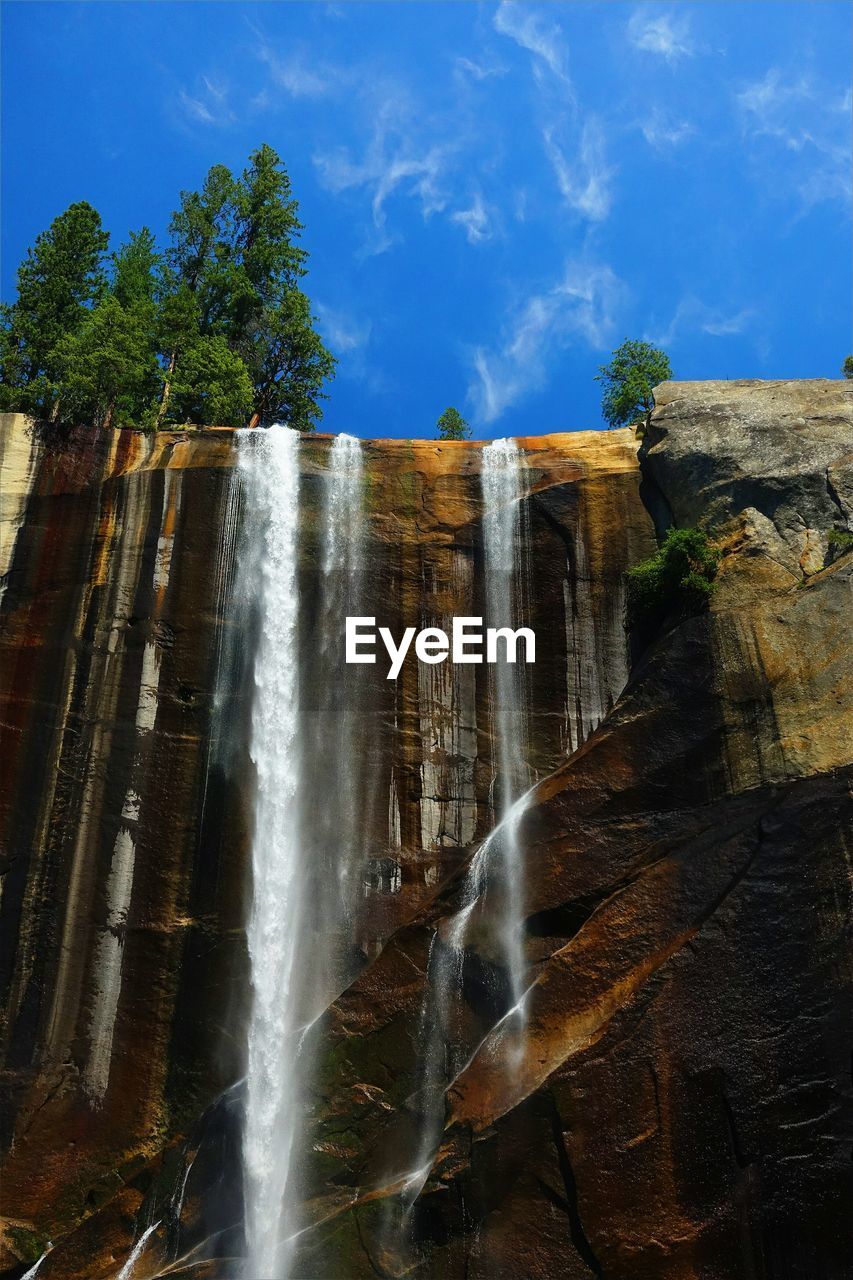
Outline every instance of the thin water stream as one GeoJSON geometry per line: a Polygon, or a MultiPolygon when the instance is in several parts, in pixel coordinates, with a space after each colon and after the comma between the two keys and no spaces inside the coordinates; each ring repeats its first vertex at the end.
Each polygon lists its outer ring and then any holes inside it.
{"type": "MultiPolygon", "coordinates": [[[[491,923],[496,932],[496,951],[502,958],[508,989],[508,1006],[503,1019],[520,1055],[524,1044],[526,969],[524,950],[524,876],[518,829],[527,801],[530,780],[525,681],[522,667],[500,658],[490,670],[490,719],[493,747],[493,806],[497,824],[472,857],[462,886],[458,911],[432,939],[427,968],[428,985],[421,1017],[421,1038],[424,1045],[418,1090],[419,1136],[411,1171],[404,1177],[401,1198],[405,1219],[427,1182],[444,1122],[444,1089],[469,1056],[472,1046],[454,1045],[450,1032],[455,1007],[461,1003],[469,925],[476,910],[490,894],[497,904],[491,923]]],[[[524,456],[514,440],[502,439],[483,447],[481,469],[482,525],[486,626],[515,629],[523,622],[526,585],[525,562],[521,555],[524,456]]]]}

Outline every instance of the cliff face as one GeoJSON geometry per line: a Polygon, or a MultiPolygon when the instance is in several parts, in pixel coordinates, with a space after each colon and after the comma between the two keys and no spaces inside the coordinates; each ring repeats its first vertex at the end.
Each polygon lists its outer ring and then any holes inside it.
{"type": "MultiPolygon", "coordinates": [[[[494,731],[485,669],[407,665],[396,684],[370,669],[361,747],[370,784],[362,822],[361,904],[328,980],[329,1009],[309,1033],[316,1070],[297,1171],[304,1213],[294,1276],[610,1277],[628,1280],[841,1279],[849,1274],[851,1151],[849,880],[853,719],[850,643],[852,553],[837,554],[826,535],[853,523],[853,389],[840,383],[665,383],[640,456],[627,431],[525,439],[524,528],[530,621],[540,642],[527,693],[535,789],[517,830],[526,875],[525,944],[532,979],[523,1054],[502,1023],[488,901],[477,901],[451,1005],[432,980],[461,902],[467,866],[494,821],[494,731]],[[629,670],[622,620],[624,570],[653,549],[652,519],[705,525],[725,553],[710,612],[666,629],[629,670]],[[400,1197],[400,1175],[421,1163],[425,1044],[431,1028],[448,1047],[436,1140],[414,1205],[400,1197]]],[[[250,768],[245,757],[248,649],[226,607],[234,536],[234,442],[229,431],[80,438],[53,455],[8,418],[3,426],[4,518],[2,837],[5,857],[0,938],[5,1021],[3,1101],[8,1266],[59,1238],[39,1277],[111,1277],[145,1227],[158,1225],[134,1275],[232,1276],[241,1247],[237,1085],[244,1071],[250,768]]],[[[482,614],[479,445],[367,443],[369,611],[398,636],[404,626],[448,625],[452,614],[482,614]]],[[[305,509],[299,568],[306,600],[317,580],[320,494],[330,441],[318,436],[300,445],[305,509]]]]}
{"type": "MultiPolygon", "coordinates": [[[[84,1223],[43,1274],[112,1275],[164,1151],[181,1142],[204,1111],[243,1075],[247,978],[243,931],[249,888],[249,823],[245,649],[252,643],[228,612],[229,581],[235,574],[235,442],[231,431],[76,436],[63,450],[48,452],[20,418],[4,422],[5,557],[3,688],[5,739],[0,816],[5,854],[2,933],[6,1039],[4,1196],[12,1251],[84,1223]]],[[[540,640],[526,698],[534,770],[544,775],[605,716],[628,676],[622,606],[623,570],[653,547],[651,523],[639,498],[634,441],[624,433],[532,438],[525,447],[524,530],[530,563],[528,617],[540,640]]],[[[430,898],[494,823],[492,743],[485,667],[423,667],[409,659],[398,681],[386,681],[383,666],[371,669],[357,749],[364,765],[360,906],[335,978],[351,975],[430,898]]],[[[376,441],[365,446],[368,581],[362,608],[399,636],[405,626],[450,625],[451,616],[482,614],[479,446],[376,441]]],[[[322,477],[327,469],[330,438],[305,438],[300,449],[304,504],[300,551],[306,649],[314,643],[322,477]]],[[[322,809],[332,784],[317,777],[310,802],[322,809]]],[[[324,725],[331,757],[337,725],[324,725]]],[[[323,699],[310,689],[317,720],[323,699]]]]}

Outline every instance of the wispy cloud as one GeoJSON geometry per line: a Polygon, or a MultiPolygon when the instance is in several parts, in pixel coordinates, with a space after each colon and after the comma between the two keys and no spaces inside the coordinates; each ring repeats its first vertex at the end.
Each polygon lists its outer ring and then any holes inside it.
{"type": "Polygon", "coordinates": [[[510,38],[534,55],[541,65],[536,67],[537,73],[544,65],[555,77],[569,85],[568,56],[564,43],[562,30],[559,25],[548,21],[526,4],[518,3],[514,0],[502,0],[494,16],[494,26],[497,32],[510,38]]]}
{"type": "Polygon", "coordinates": [[[180,115],[190,122],[216,127],[223,127],[232,123],[236,117],[229,104],[229,89],[226,82],[211,75],[201,75],[193,94],[182,88],[178,91],[176,101],[180,115]]]}
{"type": "Polygon", "coordinates": [[[625,295],[625,287],[608,265],[574,261],[568,265],[561,280],[550,290],[530,297],[508,320],[502,339],[495,349],[477,348],[473,354],[473,376],[468,392],[478,423],[491,424],[510,407],[546,383],[552,356],[578,339],[597,350],[605,349],[615,330],[616,314],[625,295]]]}
{"type": "Polygon", "coordinates": [[[554,171],[561,194],[567,203],[577,212],[593,221],[600,221],[608,216],[612,203],[611,180],[615,170],[606,161],[604,133],[600,122],[595,116],[589,116],[583,125],[579,145],[570,159],[557,138],[558,127],[555,123],[543,129],[543,140],[546,152],[554,171]]]}
{"type": "Polygon", "coordinates": [[[472,244],[477,244],[491,238],[493,234],[492,220],[486,206],[481,192],[477,191],[474,196],[470,208],[450,213],[450,221],[459,225],[465,230],[468,241],[472,244]]]}
{"type": "Polygon", "coordinates": [[[479,61],[463,56],[458,56],[455,61],[455,67],[458,74],[480,82],[490,78],[500,78],[507,74],[508,68],[500,63],[483,60],[479,61]]]}
{"type": "Polygon", "coordinates": [[[272,83],[293,98],[319,99],[333,92],[341,77],[330,69],[317,64],[313,58],[292,53],[283,58],[264,37],[260,37],[256,52],[259,59],[268,69],[272,83]]]}
{"type": "Polygon", "coordinates": [[[671,119],[661,108],[656,108],[643,120],[639,121],[639,126],[647,143],[656,150],[663,151],[679,146],[696,132],[688,121],[671,119]]]}
{"type": "Polygon", "coordinates": [[[709,306],[693,295],[688,295],[680,300],[670,321],[663,329],[646,332],[645,338],[659,346],[668,347],[680,337],[699,333],[717,337],[723,337],[740,335],[748,331],[758,315],[752,306],[729,312],[709,306]]]}
{"type": "Polygon", "coordinates": [[[335,354],[350,353],[364,348],[369,341],[372,329],[370,320],[360,321],[338,308],[330,307],[317,302],[314,306],[321,331],[335,354]]]}
{"type": "Polygon", "coordinates": [[[388,231],[386,207],[387,201],[398,190],[419,201],[424,219],[444,209],[447,202],[442,183],[450,147],[437,143],[424,143],[416,139],[408,124],[398,101],[389,98],[380,109],[374,121],[373,131],[362,158],[354,160],[346,148],[314,153],[314,162],[321,183],[335,194],[350,189],[364,188],[370,192],[371,216],[376,236],[365,249],[366,254],[381,253],[394,243],[394,236],[388,231]]]}
{"type": "Polygon", "coordinates": [[[647,5],[633,13],[628,23],[627,32],[629,40],[637,49],[658,55],[671,62],[693,55],[696,51],[689,27],[688,15],[669,11],[650,14],[647,5]]]}
{"type": "Polygon", "coordinates": [[[784,148],[788,159],[780,169],[774,158],[774,189],[788,191],[793,187],[799,195],[802,208],[807,209],[825,200],[840,200],[847,205],[851,197],[850,168],[851,164],[850,91],[841,92],[818,83],[808,74],[786,75],[781,68],[773,67],[761,78],[744,86],[735,96],[744,135],[784,148]]]}

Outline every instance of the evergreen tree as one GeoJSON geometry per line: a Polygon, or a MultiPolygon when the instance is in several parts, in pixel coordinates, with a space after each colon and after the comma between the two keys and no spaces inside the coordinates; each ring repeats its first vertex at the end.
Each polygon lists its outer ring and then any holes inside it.
{"type": "Polygon", "coordinates": [[[195,295],[186,283],[179,282],[174,272],[167,265],[161,274],[157,291],[156,331],[158,349],[163,355],[165,365],[159,402],[155,418],[155,425],[162,425],[170,412],[172,388],[180,356],[200,339],[200,308],[195,295]]]}
{"type": "Polygon", "coordinates": [[[853,379],[853,355],[849,355],[844,359],[841,370],[844,378],[853,379]]]}
{"type": "Polygon", "coordinates": [[[626,339],[613,354],[610,364],[601,367],[595,380],[603,384],[605,388],[602,400],[602,413],[610,428],[626,425],[642,417],[644,426],[648,427],[654,403],[652,388],[673,376],[668,356],[663,351],[644,341],[626,339]]]}
{"type": "MultiPolygon", "coordinates": [[[[167,268],[162,285],[161,335],[168,341],[165,353],[166,367],[157,422],[162,425],[168,411],[174,377],[181,350],[187,351],[201,335],[216,333],[228,309],[233,255],[233,214],[235,187],[233,176],[226,166],[216,165],[210,169],[200,192],[181,192],[179,209],[173,214],[169,227],[172,243],[167,253],[167,268]],[[178,299],[176,305],[169,302],[173,295],[178,299]]],[[[186,376],[181,376],[182,395],[186,393],[186,376]]]]}
{"type": "Polygon", "coordinates": [[[472,433],[469,425],[456,408],[451,406],[445,409],[437,420],[438,438],[442,440],[462,440],[470,438],[472,433]]]}
{"type": "Polygon", "coordinates": [[[113,276],[110,291],[87,315],[77,329],[63,336],[56,348],[57,366],[61,387],[61,417],[68,421],[95,421],[104,427],[145,424],[161,381],[156,353],[155,304],[155,269],[158,261],[153,234],[145,228],[131,236],[128,242],[112,260],[113,276]]]}
{"type": "Polygon", "coordinates": [[[132,232],[127,243],[112,258],[112,293],[124,308],[138,307],[144,309],[153,317],[160,256],[156,248],[155,238],[149,228],[144,227],[138,232],[132,232]]]}
{"type": "Polygon", "coordinates": [[[151,329],[136,310],[123,308],[111,292],[92,311],[78,330],[62,339],[56,349],[61,388],[60,418],[69,423],[92,421],[105,427],[143,424],[160,383],[159,368],[151,343],[151,329]]]}
{"type": "Polygon", "coordinates": [[[18,295],[14,304],[4,309],[0,357],[3,363],[4,406],[55,419],[59,411],[59,381],[58,348],[62,340],[80,328],[92,307],[103,296],[106,286],[103,258],[109,241],[97,211],[87,202],[75,202],[52,222],[48,230],[40,234],[18,271],[18,295]]]}
{"type": "Polygon", "coordinates": [[[249,426],[280,421],[297,430],[312,431],[322,414],[320,401],[326,398],[321,389],[325,380],[333,376],[335,361],[314,328],[308,297],[301,291],[293,288],[284,293],[278,305],[264,309],[249,349],[247,363],[252,378],[253,394],[253,411],[249,426]]]}
{"type": "Polygon", "coordinates": [[[308,300],[298,286],[306,272],[307,252],[295,243],[302,229],[288,176],[276,151],[265,144],[253,152],[237,186],[235,206],[236,243],[231,275],[232,301],[229,341],[246,363],[254,389],[253,413],[249,425],[281,419],[297,430],[312,430],[321,413],[322,384],[334,374],[335,362],[316,331],[308,300]]]}
{"type": "Polygon", "coordinates": [[[175,421],[240,427],[244,425],[251,411],[253,390],[245,365],[239,356],[231,350],[223,337],[218,335],[198,338],[184,348],[175,370],[171,400],[172,404],[171,418],[175,421]]]}
{"type": "MultiPolygon", "coordinates": [[[[239,180],[221,165],[210,169],[201,192],[185,192],[169,227],[174,241],[167,256],[172,288],[166,290],[161,312],[161,329],[166,339],[167,362],[159,421],[186,412],[191,404],[201,402],[189,384],[188,371],[179,372],[180,361],[196,350],[190,364],[197,373],[216,367],[223,374],[221,347],[214,362],[198,357],[199,339],[222,338],[234,356],[243,362],[253,389],[250,426],[282,418],[297,429],[310,430],[321,413],[322,384],[334,371],[334,361],[316,331],[308,300],[297,286],[305,273],[306,252],[296,242],[302,229],[288,176],[276,152],[265,144],[252,154],[239,180]],[[181,383],[181,407],[169,404],[175,377],[181,383]]],[[[230,414],[241,399],[234,382],[234,396],[226,399],[230,414]]],[[[232,362],[229,377],[238,373],[232,362]]]]}
{"type": "Polygon", "coordinates": [[[211,167],[199,192],[183,192],[170,224],[171,245],[162,259],[147,227],[136,233],[112,260],[110,286],[102,263],[108,241],[96,212],[87,204],[72,205],[38,240],[19,272],[19,296],[14,306],[5,308],[0,333],[0,361],[7,386],[0,407],[15,407],[69,421],[95,420],[103,425],[154,425],[189,420],[252,425],[281,418],[297,429],[311,430],[320,414],[323,382],[333,374],[335,362],[317,332],[308,299],[300,287],[308,254],[297,244],[301,226],[287,173],[273,148],[262,145],[237,180],[224,165],[211,167]]]}
{"type": "Polygon", "coordinates": [[[250,162],[235,189],[235,226],[234,269],[231,274],[231,331],[228,336],[237,348],[250,336],[265,309],[278,306],[289,291],[297,287],[306,270],[307,252],[294,243],[303,229],[297,215],[297,202],[293,197],[289,178],[276,152],[265,143],[250,156],[250,162]]]}

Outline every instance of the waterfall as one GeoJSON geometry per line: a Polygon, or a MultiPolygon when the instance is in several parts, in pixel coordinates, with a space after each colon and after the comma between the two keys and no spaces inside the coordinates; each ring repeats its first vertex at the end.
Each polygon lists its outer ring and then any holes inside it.
{"type": "Polygon", "coordinates": [[[35,1264],[26,1271],[20,1278],[20,1280],[35,1280],[45,1260],[51,1251],[52,1245],[49,1244],[48,1247],[35,1263],[35,1264]]]}
{"type": "Polygon", "coordinates": [[[323,558],[323,572],[326,578],[335,573],[343,573],[336,590],[328,599],[339,605],[346,605],[348,577],[361,567],[364,535],[362,494],[364,481],[361,443],[356,437],[341,433],[336,436],[330,449],[329,472],[324,509],[323,558]]]}
{"type": "MultiPolygon", "coordinates": [[[[293,1212],[298,1199],[295,1169],[311,1069],[304,1031],[332,999],[351,960],[355,901],[353,869],[361,864],[366,761],[357,741],[367,685],[364,669],[343,664],[344,617],[360,613],[365,539],[362,448],[354,437],[339,435],[330,446],[318,504],[315,558],[300,537],[299,435],[286,427],[239,434],[244,530],[235,591],[252,606],[256,646],[249,749],[257,774],[252,855],[253,895],[247,930],[251,980],[243,1153],[246,1203],[247,1277],[288,1280],[297,1225],[293,1212]]],[[[492,922],[507,976],[508,1021],[524,1005],[523,886],[517,831],[529,779],[524,674],[500,652],[490,675],[495,829],[472,860],[457,915],[449,922],[431,960],[432,1014],[424,1013],[423,1105],[417,1165],[403,1193],[404,1205],[413,1203],[428,1175],[441,1127],[443,1089],[461,1046],[448,1046],[444,1037],[460,987],[468,918],[486,893],[496,898],[492,922]]],[[[484,608],[489,626],[517,628],[523,611],[523,577],[519,563],[523,456],[514,441],[501,440],[482,449],[484,608]]],[[[517,1018],[507,1028],[518,1034],[517,1018]]]]}
{"type": "Polygon", "coordinates": [[[276,425],[266,430],[240,434],[239,457],[246,481],[247,542],[254,554],[258,583],[258,637],[255,661],[250,751],[257,773],[252,854],[253,900],[247,929],[252,991],[248,1036],[244,1145],[247,1247],[247,1277],[279,1280],[287,1274],[289,1224],[285,1208],[285,1195],[299,1107],[297,1009],[293,994],[295,966],[308,960],[299,950],[305,906],[301,854],[299,691],[299,614],[297,560],[299,477],[299,434],[286,427],[276,425]]]}
{"type": "Polygon", "coordinates": [[[116,1280],[132,1280],[136,1264],[144,1250],[149,1238],[161,1224],[157,1222],[147,1227],[134,1246],[128,1258],[117,1275],[116,1280]]]}
{"type": "Polygon", "coordinates": [[[360,668],[347,668],[342,660],[345,615],[358,612],[364,535],[362,451],[358,439],[338,435],[330,447],[319,512],[315,590],[299,586],[300,516],[298,434],[283,426],[240,434],[240,462],[245,481],[240,595],[254,604],[257,632],[250,751],[257,773],[253,851],[253,899],[248,931],[252,1002],[249,1024],[244,1146],[248,1278],[287,1280],[296,1228],[291,1210],[298,1197],[292,1186],[311,1064],[304,1033],[337,992],[352,960],[353,871],[361,856],[363,762],[356,742],[364,683],[360,668]]]}
{"type": "Polygon", "coordinates": [[[319,553],[321,567],[319,631],[313,682],[318,692],[314,733],[310,735],[315,757],[308,782],[322,785],[313,808],[312,836],[317,849],[314,865],[326,867],[326,876],[318,885],[314,901],[323,906],[323,919],[328,927],[334,912],[343,926],[350,922],[353,867],[360,852],[361,786],[364,764],[357,742],[365,668],[345,663],[344,636],[346,615],[358,615],[365,532],[363,503],[364,481],[361,443],[356,438],[342,433],[336,436],[330,449],[323,503],[319,553]],[[327,765],[334,762],[334,772],[330,775],[327,765]],[[330,886],[338,901],[331,901],[330,886]]]}
{"type": "MultiPolygon", "coordinates": [[[[495,762],[494,809],[501,827],[499,838],[491,842],[497,846],[502,906],[502,944],[505,955],[513,1006],[523,1016],[521,1001],[525,974],[522,928],[523,920],[523,877],[517,827],[524,808],[516,804],[528,789],[530,778],[527,762],[527,698],[524,666],[499,659],[491,669],[491,699],[495,762]]],[[[486,626],[517,628],[524,605],[524,576],[519,570],[519,555],[522,541],[521,512],[523,455],[513,439],[498,439],[484,447],[482,457],[483,536],[486,626]]]]}
{"type": "MultiPolygon", "coordinates": [[[[471,1047],[452,1043],[451,1029],[455,1004],[461,1001],[464,959],[469,921],[481,900],[492,890],[499,904],[489,921],[498,930],[497,949],[504,957],[508,982],[509,1006],[502,1021],[518,1052],[522,1052],[525,1015],[524,882],[518,834],[520,820],[527,807],[531,777],[526,758],[528,739],[524,667],[508,662],[501,651],[491,671],[490,703],[494,758],[493,802],[497,824],[472,857],[463,883],[458,910],[432,938],[427,966],[428,990],[421,1014],[418,1038],[423,1047],[418,1092],[420,1116],[418,1142],[412,1166],[402,1179],[401,1198],[405,1220],[427,1181],[440,1138],[444,1115],[444,1087],[469,1054],[471,1047]]],[[[516,628],[521,622],[525,604],[526,566],[518,560],[522,545],[521,511],[523,455],[514,440],[499,439],[483,448],[481,475],[486,626],[516,628]]]]}

